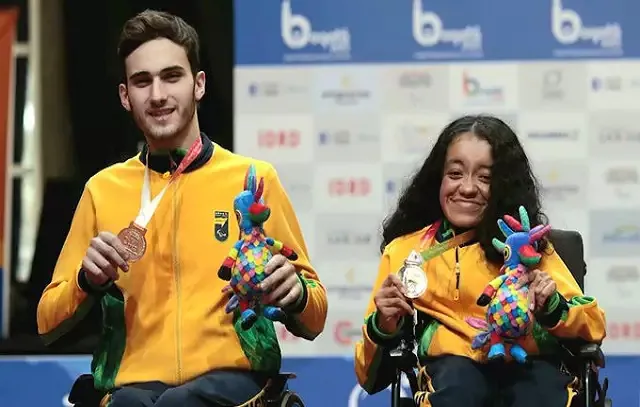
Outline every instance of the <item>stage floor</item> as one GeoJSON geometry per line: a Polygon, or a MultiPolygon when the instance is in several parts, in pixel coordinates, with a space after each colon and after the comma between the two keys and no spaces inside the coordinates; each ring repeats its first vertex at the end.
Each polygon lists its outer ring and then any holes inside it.
{"type": "MultiPolygon", "coordinates": [[[[90,368],[90,357],[84,356],[0,356],[0,407],[23,407],[27,406],[50,407],[68,406],[66,398],[73,382],[78,375],[89,372],[90,368]]],[[[292,389],[300,393],[304,399],[307,407],[388,407],[390,394],[387,390],[374,396],[366,396],[356,384],[352,358],[330,357],[328,358],[290,358],[284,360],[283,371],[296,372],[298,377],[291,382],[292,389]]],[[[610,394],[616,406],[631,407],[640,405],[640,357],[619,356],[607,358],[608,367],[602,373],[610,378],[610,394]]]]}

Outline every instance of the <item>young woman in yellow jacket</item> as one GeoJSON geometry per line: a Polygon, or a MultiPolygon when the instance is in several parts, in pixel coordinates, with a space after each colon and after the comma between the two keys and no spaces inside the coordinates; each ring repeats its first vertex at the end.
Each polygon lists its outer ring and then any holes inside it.
{"type": "Polygon", "coordinates": [[[502,363],[487,363],[486,349],[472,349],[472,340],[479,332],[464,320],[468,317],[484,318],[486,310],[475,303],[487,284],[500,273],[504,258],[492,245],[491,239],[502,236],[496,221],[507,213],[518,218],[518,206],[523,205],[531,218],[531,228],[544,222],[538,187],[527,157],[514,131],[500,119],[489,116],[466,116],[454,121],[444,129],[431,152],[400,198],[396,210],[384,223],[382,253],[378,274],[363,329],[363,340],[356,345],[355,369],[361,386],[371,395],[385,388],[393,381],[395,371],[387,352],[398,337],[406,317],[416,312],[425,313],[430,322],[418,340],[418,353],[422,368],[424,396],[421,407],[481,407],[500,399],[506,407],[563,407],[569,405],[574,394],[571,388],[574,379],[563,372],[557,359],[557,338],[579,338],[599,344],[605,336],[605,315],[594,298],[584,296],[568,269],[548,241],[543,241],[538,249],[544,254],[536,269],[529,273],[530,307],[535,316],[534,328],[522,346],[530,356],[528,364],[513,363],[508,353],[502,363]],[[448,240],[453,243],[447,251],[425,262],[422,266],[428,280],[428,288],[424,294],[410,303],[396,274],[412,251],[420,252],[433,245],[448,240]]]}

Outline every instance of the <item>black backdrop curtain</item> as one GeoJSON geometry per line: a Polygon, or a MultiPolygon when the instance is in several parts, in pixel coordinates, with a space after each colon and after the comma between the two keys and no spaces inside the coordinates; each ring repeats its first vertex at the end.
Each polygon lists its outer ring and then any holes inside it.
{"type": "Polygon", "coordinates": [[[199,114],[201,129],[220,144],[228,148],[232,148],[232,61],[233,3],[229,1],[193,0],[179,1],[171,0],[133,1],[113,0],[100,2],[76,0],[67,0],[64,9],[67,72],[71,110],[72,133],[79,177],[86,179],[102,168],[134,154],[141,137],[129,116],[120,106],[117,93],[120,68],[116,55],[117,40],[121,26],[129,18],[147,8],[167,11],[180,16],[197,29],[201,40],[201,60],[203,69],[207,74],[206,95],[200,106],[199,114]]]}

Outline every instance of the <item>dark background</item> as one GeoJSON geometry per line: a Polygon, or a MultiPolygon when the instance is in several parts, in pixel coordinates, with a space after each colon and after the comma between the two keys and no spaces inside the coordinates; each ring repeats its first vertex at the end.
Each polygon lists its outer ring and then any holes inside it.
{"type": "MultiPolygon", "coordinates": [[[[233,75],[233,4],[232,0],[128,1],[119,0],[99,1],[66,0],[61,2],[63,10],[66,74],[71,126],[71,137],[75,174],[70,179],[48,179],[44,187],[42,211],[30,279],[27,284],[12,283],[11,338],[0,342],[0,354],[53,353],[77,353],[90,352],[92,347],[91,334],[97,331],[99,314],[94,312],[76,335],[69,338],[70,342],[53,349],[45,349],[37,336],[35,320],[37,303],[45,286],[50,280],[52,271],[67,233],[74,210],[86,180],[101,169],[135,154],[142,137],[128,113],[122,109],[118,100],[117,87],[121,67],[116,54],[117,41],[121,27],[127,19],[148,8],[167,11],[182,17],[199,32],[201,44],[201,67],[207,74],[206,95],[200,105],[199,117],[201,129],[223,147],[232,149],[233,111],[232,85],[233,75]]],[[[19,58],[16,69],[15,152],[16,162],[21,157],[23,148],[22,115],[24,105],[28,62],[27,58],[19,58]]],[[[14,181],[14,212],[12,232],[12,253],[13,265],[17,262],[20,210],[20,179],[14,181]]],[[[0,0],[0,6],[18,6],[20,10],[18,41],[28,41],[28,0],[0,0]]],[[[47,130],[43,128],[42,137],[47,137],[47,130]]],[[[42,154],[55,154],[54,150],[42,154]]]]}

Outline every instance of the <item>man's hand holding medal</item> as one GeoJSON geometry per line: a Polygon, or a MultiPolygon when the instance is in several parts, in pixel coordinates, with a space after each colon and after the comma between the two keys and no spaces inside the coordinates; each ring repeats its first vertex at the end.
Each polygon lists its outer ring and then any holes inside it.
{"type": "Polygon", "coordinates": [[[82,268],[87,279],[93,284],[97,286],[103,285],[109,281],[119,280],[118,267],[124,271],[128,271],[129,252],[125,246],[116,235],[109,232],[100,232],[97,236],[92,239],[82,262],[82,268]]]}

